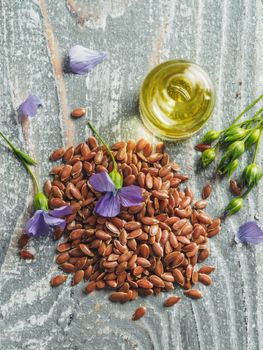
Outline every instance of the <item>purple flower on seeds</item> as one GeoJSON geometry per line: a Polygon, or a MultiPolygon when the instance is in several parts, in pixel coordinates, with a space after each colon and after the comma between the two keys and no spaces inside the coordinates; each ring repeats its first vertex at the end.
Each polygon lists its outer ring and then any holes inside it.
{"type": "Polygon", "coordinates": [[[27,99],[19,106],[18,111],[20,117],[34,117],[37,113],[38,108],[42,106],[41,100],[37,96],[33,95],[29,95],[27,99]]]}
{"type": "Polygon", "coordinates": [[[91,71],[92,70],[99,64],[103,61],[106,56],[106,54],[105,53],[90,49],[84,47],[80,45],[76,45],[69,50],[69,65],[71,72],[75,73],[76,74],[83,75],[91,71]]]}
{"type": "Polygon", "coordinates": [[[254,221],[250,221],[240,226],[236,235],[236,241],[245,244],[250,244],[255,245],[261,243],[263,240],[263,232],[256,222],[254,221]]]}
{"type": "Polygon", "coordinates": [[[56,209],[48,211],[44,209],[40,209],[35,212],[32,218],[29,219],[26,224],[25,230],[28,235],[33,237],[44,236],[48,236],[51,227],[59,226],[63,231],[66,225],[66,221],[61,218],[72,213],[72,208],[69,206],[63,206],[63,207],[56,209]]]}
{"type": "Polygon", "coordinates": [[[113,217],[117,216],[120,212],[121,206],[127,207],[139,205],[143,202],[142,191],[140,187],[133,185],[128,186],[117,189],[115,185],[110,177],[107,172],[103,172],[92,175],[89,182],[94,189],[99,192],[103,192],[104,194],[97,202],[95,208],[95,212],[100,215],[104,217],[113,217]]]}

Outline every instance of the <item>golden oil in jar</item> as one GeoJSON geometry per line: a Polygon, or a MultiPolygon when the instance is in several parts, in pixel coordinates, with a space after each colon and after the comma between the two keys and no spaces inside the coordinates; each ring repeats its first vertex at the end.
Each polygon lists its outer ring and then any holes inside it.
{"type": "Polygon", "coordinates": [[[215,95],[212,83],[207,73],[198,65],[189,61],[179,60],[171,60],[163,63],[157,66],[149,72],[142,84],[140,92],[140,111],[142,119],[147,128],[157,136],[163,139],[170,140],[181,139],[189,137],[200,129],[210,117],[215,103],[215,95]]]}

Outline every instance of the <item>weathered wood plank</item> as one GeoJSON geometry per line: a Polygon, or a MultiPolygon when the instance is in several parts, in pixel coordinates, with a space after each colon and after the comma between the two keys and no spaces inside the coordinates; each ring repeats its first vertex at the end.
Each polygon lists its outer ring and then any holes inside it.
{"type": "MultiPolygon", "coordinates": [[[[197,62],[206,68],[214,81],[217,94],[216,111],[205,129],[227,126],[232,117],[261,91],[263,78],[262,63],[263,46],[261,37],[263,28],[261,0],[224,1],[164,0],[135,1],[129,0],[84,0],[57,2],[51,0],[17,1],[0,0],[1,17],[0,28],[2,87],[0,91],[0,129],[20,145],[26,147],[39,162],[39,177],[43,181],[51,167],[48,158],[50,151],[60,145],[76,144],[90,134],[83,118],[73,123],[69,117],[69,110],[80,105],[87,105],[88,116],[99,129],[107,141],[113,142],[122,138],[137,138],[143,136],[155,141],[154,137],[145,130],[138,116],[138,91],[143,78],[150,68],[162,61],[173,58],[186,58],[197,62]],[[108,52],[107,60],[86,77],[62,74],[62,62],[67,50],[77,43],[108,52]],[[21,128],[16,117],[16,107],[31,91],[43,99],[43,107],[36,118],[21,128]],[[241,91],[241,99],[236,99],[236,91],[241,91]]],[[[217,267],[213,286],[203,289],[205,298],[195,303],[185,299],[173,309],[164,310],[162,304],[165,296],[149,298],[120,306],[111,304],[104,292],[84,296],[81,285],[71,288],[66,285],[56,290],[50,290],[49,279],[56,268],[54,262],[54,243],[49,239],[32,241],[38,257],[35,262],[26,263],[18,259],[16,247],[17,239],[29,215],[32,201],[32,188],[24,170],[1,143],[0,216],[1,237],[0,256],[0,349],[198,349],[256,350],[263,348],[263,303],[261,297],[263,290],[263,247],[240,247],[232,244],[233,236],[239,224],[255,216],[263,223],[262,184],[248,199],[246,209],[223,226],[222,234],[211,241],[211,263],[217,267]],[[130,320],[133,311],[140,303],[148,306],[148,315],[134,324],[130,320]]],[[[211,170],[200,172],[193,147],[200,135],[196,135],[192,139],[179,143],[167,143],[168,150],[192,177],[190,182],[198,197],[202,186],[211,176],[211,170]]],[[[227,182],[216,182],[209,210],[215,216],[228,200],[227,182]]]]}

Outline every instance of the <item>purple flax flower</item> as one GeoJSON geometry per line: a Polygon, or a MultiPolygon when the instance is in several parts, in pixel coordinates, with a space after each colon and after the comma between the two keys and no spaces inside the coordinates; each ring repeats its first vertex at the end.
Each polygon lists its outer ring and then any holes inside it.
{"type": "Polygon", "coordinates": [[[42,106],[42,104],[40,100],[37,96],[31,95],[29,95],[27,99],[19,106],[18,111],[20,117],[34,117],[37,113],[37,109],[42,106]]]}
{"type": "Polygon", "coordinates": [[[95,67],[103,61],[106,56],[106,54],[105,53],[94,50],[89,49],[84,47],[80,45],[76,45],[69,50],[69,64],[71,72],[72,72],[76,74],[82,75],[87,73],[94,69],[95,67]]]}
{"type": "Polygon", "coordinates": [[[60,208],[48,211],[44,210],[37,210],[32,218],[28,220],[25,230],[28,235],[33,237],[42,236],[47,236],[49,233],[51,227],[58,226],[62,229],[64,229],[66,225],[66,221],[60,217],[72,214],[72,208],[69,206],[65,206],[60,208]]]}
{"type": "Polygon", "coordinates": [[[255,221],[250,221],[240,226],[236,235],[236,241],[245,244],[253,244],[253,245],[261,243],[263,240],[263,232],[255,221]]]}
{"type": "Polygon", "coordinates": [[[114,184],[107,172],[103,172],[96,174],[92,175],[89,181],[91,185],[96,191],[105,193],[97,202],[95,208],[95,212],[100,215],[104,217],[114,217],[120,213],[121,205],[127,207],[139,205],[143,202],[142,191],[140,187],[133,185],[128,186],[117,189],[114,184]]]}

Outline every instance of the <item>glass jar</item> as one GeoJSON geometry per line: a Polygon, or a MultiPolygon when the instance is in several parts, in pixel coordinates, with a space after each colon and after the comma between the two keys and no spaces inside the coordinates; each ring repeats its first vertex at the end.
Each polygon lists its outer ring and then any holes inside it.
{"type": "Polygon", "coordinates": [[[173,140],[187,138],[199,130],[204,125],[211,115],[215,101],[215,95],[213,85],[207,73],[198,65],[189,61],[181,60],[173,60],[162,63],[151,70],[144,80],[140,92],[140,111],[142,119],[146,127],[154,134],[162,139],[173,140]]]}

